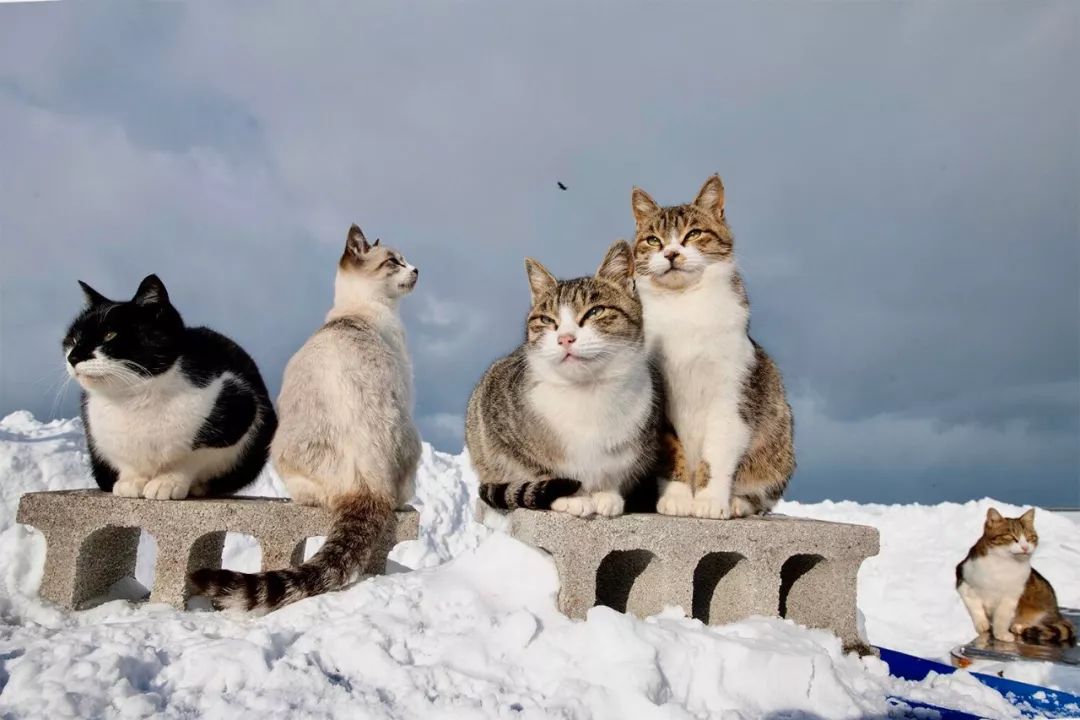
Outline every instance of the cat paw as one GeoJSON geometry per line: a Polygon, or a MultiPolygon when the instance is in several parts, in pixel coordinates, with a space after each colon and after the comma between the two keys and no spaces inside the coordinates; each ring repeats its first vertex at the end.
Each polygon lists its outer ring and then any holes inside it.
{"type": "Polygon", "coordinates": [[[707,496],[700,496],[694,498],[692,502],[691,512],[693,516],[701,518],[716,519],[728,519],[731,515],[731,507],[730,502],[707,496]]]}
{"type": "Polygon", "coordinates": [[[1003,632],[994,632],[993,634],[995,639],[1005,642],[1013,642],[1016,640],[1016,636],[1011,632],[1005,631],[1003,632]]]}
{"type": "Polygon", "coordinates": [[[736,497],[732,499],[730,517],[734,518],[745,517],[750,517],[759,514],[759,507],[753,503],[741,497],[736,497]]]}
{"type": "Polygon", "coordinates": [[[614,517],[623,514],[625,502],[622,496],[614,492],[600,492],[592,494],[591,498],[595,507],[596,514],[608,517],[614,517]]]}
{"type": "Polygon", "coordinates": [[[568,497],[559,498],[552,502],[551,509],[562,512],[581,517],[591,516],[595,511],[595,507],[592,498],[585,496],[572,496],[568,497]]]}
{"type": "Polygon", "coordinates": [[[657,513],[670,516],[687,517],[692,514],[692,506],[693,496],[689,484],[672,480],[665,484],[661,484],[661,495],[657,504],[657,513]]]}
{"type": "Polygon", "coordinates": [[[133,498],[137,498],[141,497],[145,486],[149,483],[146,477],[131,476],[119,478],[113,486],[112,493],[118,497],[133,498]]]}
{"type": "Polygon", "coordinates": [[[143,498],[159,500],[178,500],[187,498],[191,483],[185,478],[174,475],[164,475],[149,481],[143,489],[143,498]]]}

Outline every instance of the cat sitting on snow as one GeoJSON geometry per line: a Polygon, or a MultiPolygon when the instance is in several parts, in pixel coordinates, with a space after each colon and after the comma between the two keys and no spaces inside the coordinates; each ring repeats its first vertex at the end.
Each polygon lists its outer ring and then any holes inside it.
{"type": "Polygon", "coordinates": [[[207,328],[186,328],[158,276],[145,277],[131,301],[112,301],[80,281],[87,303],[66,334],[63,347],[68,372],[83,389],[82,410],[93,474],[100,489],[120,496],[169,499],[233,493],[253,481],[266,463],[269,445],[277,424],[270,398],[254,361],[233,341],[207,328]]]}

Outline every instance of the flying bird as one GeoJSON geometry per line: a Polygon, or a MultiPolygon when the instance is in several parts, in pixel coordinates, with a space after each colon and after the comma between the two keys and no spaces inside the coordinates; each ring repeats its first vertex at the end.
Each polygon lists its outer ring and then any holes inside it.
{"type": "Polygon", "coordinates": [[[567,190],[567,186],[562,182],[557,180],[557,184],[560,189],[564,191],[567,190]]]}

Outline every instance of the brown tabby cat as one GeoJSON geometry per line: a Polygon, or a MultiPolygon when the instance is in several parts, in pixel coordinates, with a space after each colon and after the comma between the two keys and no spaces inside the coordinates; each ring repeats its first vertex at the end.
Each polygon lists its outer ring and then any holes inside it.
{"type": "Polygon", "coordinates": [[[1013,643],[1018,635],[1025,641],[1034,643],[1075,644],[1075,627],[1060,614],[1054,589],[1045,578],[1030,566],[1031,557],[1038,545],[1038,536],[1034,527],[1034,507],[1017,518],[1005,518],[992,507],[987,514],[983,535],[956,569],[956,587],[981,637],[991,633],[995,639],[1013,643]]]}

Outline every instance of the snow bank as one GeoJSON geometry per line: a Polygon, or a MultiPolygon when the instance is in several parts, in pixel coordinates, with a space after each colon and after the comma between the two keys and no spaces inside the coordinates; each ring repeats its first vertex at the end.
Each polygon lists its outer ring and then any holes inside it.
{"type": "MultiPolygon", "coordinates": [[[[45,542],[36,531],[12,523],[18,498],[25,491],[90,486],[79,421],[37,422],[25,412],[0,420],[0,617],[0,715],[47,717],[261,717],[283,714],[307,717],[424,718],[752,718],[810,713],[823,718],[886,716],[890,694],[992,717],[1016,717],[1010,704],[963,672],[910,684],[889,678],[881,661],[842,655],[837,638],[781,620],[759,618],[711,629],[673,609],[643,621],[596,607],[585,622],[569,621],[556,610],[557,577],[548,558],[528,547],[478,526],[470,517],[476,482],[465,457],[424,450],[416,488],[422,528],[418,541],[398,545],[391,558],[415,570],[372,579],[341,592],[307,600],[260,619],[211,613],[181,613],[162,606],[135,607],[118,600],[80,613],[63,613],[36,600],[45,542]]],[[[987,502],[927,507],[784,503],[784,513],[877,525],[882,531],[882,554],[866,563],[860,576],[860,606],[872,642],[938,657],[972,632],[953,590],[952,569],[977,534],[987,502]]],[[[1038,519],[1043,544],[1035,563],[1054,581],[1063,602],[1080,605],[1080,540],[1076,526],[1045,512],[1038,519]]],[[[257,567],[257,552],[241,537],[227,545],[227,565],[257,567]]],[[[267,472],[251,493],[282,494],[281,484],[267,472]]],[[[1029,680],[1046,681],[1045,673],[1034,665],[1029,680]]]]}

